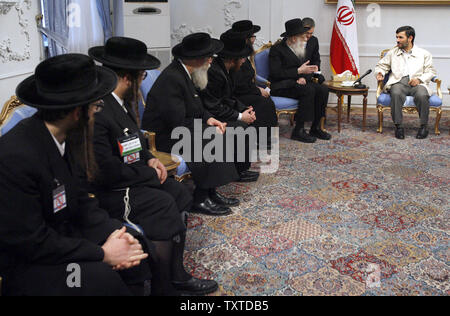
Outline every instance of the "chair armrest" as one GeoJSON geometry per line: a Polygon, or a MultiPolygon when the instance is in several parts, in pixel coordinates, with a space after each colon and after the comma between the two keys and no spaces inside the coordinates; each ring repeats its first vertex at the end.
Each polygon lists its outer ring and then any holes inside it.
{"type": "Polygon", "coordinates": [[[156,147],[156,133],[147,131],[142,131],[142,132],[147,139],[149,145],[149,149],[152,154],[157,152],[156,147]]]}
{"type": "Polygon", "coordinates": [[[377,98],[377,101],[378,99],[382,93],[382,92],[384,88],[384,81],[382,80],[380,81],[378,81],[378,85],[376,94],[377,98]]]}
{"type": "Polygon", "coordinates": [[[265,87],[269,87],[270,89],[271,82],[266,79],[258,75],[256,75],[256,80],[257,84],[264,85],[265,87]]]}
{"type": "Polygon", "coordinates": [[[434,77],[431,81],[437,84],[437,94],[442,101],[443,99],[443,95],[441,90],[441,86],[442,82],[438,77],[434,77]]]}

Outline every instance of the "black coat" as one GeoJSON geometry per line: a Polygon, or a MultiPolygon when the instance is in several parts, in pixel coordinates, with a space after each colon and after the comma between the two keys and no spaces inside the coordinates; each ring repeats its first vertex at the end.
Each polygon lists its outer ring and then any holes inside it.
{"type": "Polygon", "coordinates": [[[319,49],[319,43],[317,37],[313,36],[308,40],[307,44],[305,58],[306,61],[310,60],[310,65],[318,65],[320,71],[321,67],[321,59],[319,49]]]}
{"type": "Polygon", "coordinates": [[[312,75],[298,75],[298,68],[302,66],[308,59],[304,58],[301,59],[297,56],[294,53],[288,46],[285,39],[274,45],[271,49],[269,55],[270,71],[269,80],[271,83],[271,89],[274,90],[291,88],[296,86],[296,82],[301,78],[305,78],[308,82],[312,82],[312,75]]]}
{"type": "Polygon", "coordinates": [[[244,112],[248,107],[235,97],[234,92],[234,83],[221,58],[215,58],[208,72],[208,85],[206,89],[201,92],[201,94],[205,108],[217,119],[224,122],[230,122],[237,121],[240,113],[244,112]]]}
{"type": "MultiPolygon", "coordinates": [[[[156,133],[156,146],[159,151],[171,153],[173,146],[179,141],[170,139],[172,132],[175,128],[182,127],[186,127],[195,137],[199,136],[194,134],[194,126],[195,120],[202,120],[201,132],[207,127],[206,122],[213,117],[204,107],[198,92],[188,74],[181,63],[175,59],[160,75],[147,96],[147,103],[142,122],[142,128],[156,133]]],[[[186,162],[193,176],[195,184],[200,188],[205,189],[220,187],[238,179],[238,175],[233,163],[228,163],[186,162]]],[[[191,156],[189,160],[184,157],[187,161],[194,161],[191,156]]]]}
{"type": "Polygon", "coordinates": [[[179,213],[190,210],[192,197],[188,190],[181,184],[169,177],[162,186],[154,168],[148,167],[148,161],[154,158],[149,151],[147,141],[138,127],[135,114],[130,106],[126,106],[126,112],[112,94],[103,98],[105,105],[104,110],[96,114],[94,140],[94,150],[100,170],[100,180],[96,187],[101,206],[108,210],[111,216],[115,218],[122,218],[124,213],[124,205],[123,200],[126,192],[117,190],[129,188],[131,213],[129,218],[132,222],[141,226],[150,240],[167,240],[180,233],[184,232],[185,228],[179,213]],[[139,152],[140,160],[131,164],[126,164],[119,151],[118,139],[124,137],[124,129],[129,129],[128,135],[138,133],[143,149],[139,152]]]}
{"type": "Polygon", "coordinates": [[[0,268],[0,273],[23,264],[52,265],[80,262],[102,262],[104,255],[101,246],[113,231],[124,226],[121,222],[110,218],[107,212],[99,208],[97,200],[90,198],[78,180],[81,173],[73,162],[70,149],[66,143],[66,161],[61,155],[50,133],[42,120],[34,116],[21,122],[11,131],[0,139],[0,197],[8,199],[8,206],[1,200],[0,211],[0,268]],[[58,186],[57,181],[66,188],[67,207],[54,214],[53,201],[53,191],[58,186]]]}
{"type": "Polygon", "coordinates": [[[142,128],[156,133],[156,146],[159,151],[170,153],[173,146],[177,141],[171,139],[172,130],[178,127],[185,127],[191,130],[194,130],[194,119],[201,119],[205,124],[212,116],[208,111],[204,109],[202,101],[197,90],[180,62],[175,59],[161,74],[158,78],[147,96],[146,108],[144,114],[142,122],[142,128]]]}
{"type": "Polygon", "coordinates": [[[232,74],[234,85],[234,94],[238,97],[250,95],[254,95],[261,96],[261,92],[256,85],[256,74],[254,69],[249,59],[247,59],[239,71],[232,74]]]}
{"type": "Polygon", "coordinates": [[[117,101],[112,94],[103,98],[105,105],[104,109],[95,115],[94,144],[94,149],[100,172],[98,187],[102,190],[107,190],[121,189],[133,186],[147,186],[157,188],[161,186],[156,172],[153,168],[149,168],[147,163],[150,159],[154,158],[149,151],[147,140],[141,132],[137,125],[136,117],[131,107],[127,107],[128,115],[117,101]],[[129,165],[124,163],[123,159],[120,155],[118,144],[118,139],[125,136],[124,131],[127,127],[130,135],[137,132],[139,135],[143,149],[140,153],[140,161],[129,165]]]}

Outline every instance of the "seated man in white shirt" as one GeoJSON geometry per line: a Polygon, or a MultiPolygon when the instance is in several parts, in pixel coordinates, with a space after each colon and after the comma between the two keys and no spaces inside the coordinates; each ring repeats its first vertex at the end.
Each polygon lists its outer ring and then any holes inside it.
{"type": "Polygon", "coordinates": [[[429,86],[430,81],[436,76],[436,71],[432,62],[432,55],[427,51],[414,45],[415,35],[415,30],[409,26],[403,26],[398,29],[396,33],[397,41],[397,47],[392,49],[380,60],[375,69],[378,82],[384,80],[386,74],[391,73],[388,81],[385,86],[385,90],[390,91],[391,99],[391,112],[395,127],[395,137],[401,139],[405,139],[404,130],[402,123],[403,119],[402,110],[407,96],[413,96],[415,104],[419,113],[421,125],[416,138],[419,139],[425,139],[428,135],[428,131],[427,127],[429,115],[429,98],[432,93],[429,86]]]}

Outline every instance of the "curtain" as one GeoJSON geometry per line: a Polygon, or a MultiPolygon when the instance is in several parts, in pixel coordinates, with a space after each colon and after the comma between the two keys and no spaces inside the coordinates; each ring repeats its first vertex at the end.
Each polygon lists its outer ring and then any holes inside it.
{"type": "Polygon", "coordinates": [[[62,54],[66,52],[66,45],[68,40],[69,34],[69,28],[67,24],[67,7],[70,0],[42,0],[42,10],[45,18],[44,23],[48,39],[49,58],[51,57],[62,54]]]}
{"type": "MultiPolygon", "coordinates": [[[[70,7],[75,10],[71,14],[75,14],[69,28],[69,37],[67,49],[69,53],[76,53],[87,54],[90,47],[97,46],[102,46],[104,43],[104,37],[103,28],[96,1],[86,0],[70,0],[70,7]]],[[[72,18],[69,14],[69,21],[72,18]]]]}
{"type": "Polygon", "coordinates": [[[105,43],[109,38],[111,38],[113,34],[113,30],[111,17],[111,13],[110,0],[96,0],[97,2],[97,6],[102,25],[104,34],[104,39],[105,43]]]}

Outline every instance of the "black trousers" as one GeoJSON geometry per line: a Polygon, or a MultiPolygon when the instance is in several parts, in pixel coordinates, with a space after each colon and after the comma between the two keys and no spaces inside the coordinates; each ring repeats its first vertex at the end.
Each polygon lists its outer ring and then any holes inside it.
{"type": "MultiPolygon", "coordinates": [[[[133,223],[142,227],[145,232],[147,238],[153,241],[161,241],[170,240],[175,236],[186,231],[186,227],[180,213],[189,212],[192,205],[192,195],[185,186],[169,177],[166,182],[159,188],[141,187],[131,187],[129,193],[129,200],[131,211],[129,218],[133,223]]],[[[121,220],[123,219],[125,208],[124,198],[126,193],[125,191],[112,191],[98,193],[98,199],[100,202],[100,207],[109,211],[111,217],[121,220]]]]}
{"type": "Polygon", "coordinates": [[[278,126],[278,122],[275,105],[271,98],[266,98],[261,95],[244,95],[238,97],[241,102],[248,106],[253,106],[256,116],[256,121],[251,125],[257,128],[258,143],[260,140],[260,128],[262,127],[266,128],[267,132],[267,140],[270,145],[272,135],[271,132],[271,128],[278,126]]]}
{"type": "Polygon", "coordinates": [[[78,263],[80,274],[80,287],[72,287],[68,281],[74,281],[72,274],[74,270],[68,269],[68,264],[50,265],[20,265],[15,267],[14,270],[7,274],[4,278],[2,286],[2,295],[9,296],[133,296],[132,286],[140,285],[151,277],[149,264],[147,260],[141,262],[140,266],[121,272],[113,271],[111,267],[104,263],[100,262],[84,262],[78,263]]]}
{"type": "MultiPolygon", "coordinates": [[[[256,148],[256,138],[254,144],[251,138],[247,133],[244,140],[242,144],[238,140],[243,138],[238,135],[235,136],[233,141],[234,143],[234,162],[236,169],[239,173],[245,171],[249,170],[251,166],[251,161],[250,156],[252,148],[256,148]]],[[[227,123],[227,128],[241,128],[245,132],[250,127],[247,123],[240,121],[231,121],[227,123]]],[[[257,137],[257,133],[255,136],[257,137]]]]}
{"type": "Polygon", "coordinates": [[[311,83],[309,82],[305,85],[301,85],[297,84],[292,88],[272,90],[272,95],[277,96],[291,98],[299,100],[299,108],[296,115],[296,122],[313,122],[316,128],[320,122],[320,119],[326,116],[326,109],[329,97],[329,90],[327,86],[316,83],[311,83]]]}

